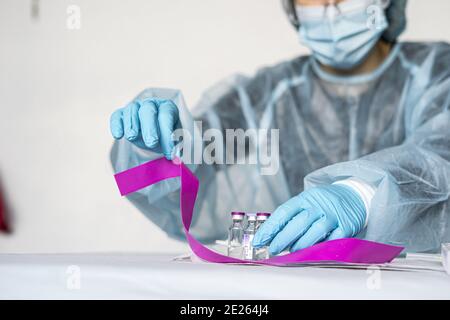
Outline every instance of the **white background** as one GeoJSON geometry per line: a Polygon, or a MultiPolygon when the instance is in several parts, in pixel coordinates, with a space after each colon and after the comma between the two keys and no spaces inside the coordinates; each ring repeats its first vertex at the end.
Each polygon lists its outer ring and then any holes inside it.
{"type": "MultiPolygon", "coordinates": [[[[119,195],[114,182],[108,156],[112,142],[108,126],[110,112],[125,104],[144,88],[153,86],[183,89],[188,105],[193,106],[204,89],[233,72],[253,73],[260,66],[272,64],[307,51],[298,44],[296,35],[283,14],[279,0],[80,0],[40,0],[39,19],[31,19],[31,0],[0,0],[0,178],[10,210],[13,234],[0,236],[0,252],[95,252],[104,251],[179,252],[187,250],[184,244],[171,240],[119,195]],[[81,30],[67,29],[67,8],[72,3],[81,8],[81,30]]],[[[409,7],[409,28],[402,38],[410,40],[450,40],[450,25],[448,21],[450,0],[411,0],[409,7]]]]}

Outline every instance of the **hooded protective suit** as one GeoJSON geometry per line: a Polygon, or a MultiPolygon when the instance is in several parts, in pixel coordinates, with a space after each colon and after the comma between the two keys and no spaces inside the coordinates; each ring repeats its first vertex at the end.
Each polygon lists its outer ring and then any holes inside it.
{"type": "MultiPolygon", "coordinates": [[[[375,187],[375,192],[370,209],[368,225],[358,236],[365,239],[406,246],[407,251],[437,251],[442,243],[450,240],[450,45],[443,43],[396,43],[388,57],[372,74],[342,77],[326,73],[312,57],[304,56],[261,70],[253,77],[236,76],[220,83],[206,92],[193,113],[195,118],[203,121],[203,129],[216,128],[220,130],[257,128],[280,129],[280,168],[276,175],[262,176],[258,165],[206,165],[191,166],[201,183],[192,230],[195,236],[206,242],[225,238],[231,211],[270,211],[307,188],[355,177],[375,187]]],[[[133,204],[171,236],[180,239],[185,238],[179,215],[178,181],[174,179],[142,190],[129,196],[133,204]]],[[[116,173],[160,156],[139,148],[124,139],[115,143],[110,156],[116,173]]],[[[142,92],[141,97],[156,96],[173,100],[180,110],[182,126],[195,130],[179,91],[151,89],[142,92]]]]}

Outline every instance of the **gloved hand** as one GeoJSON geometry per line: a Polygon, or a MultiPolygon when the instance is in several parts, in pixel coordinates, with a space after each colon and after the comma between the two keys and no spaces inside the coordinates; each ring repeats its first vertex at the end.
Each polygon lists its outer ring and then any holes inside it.
{"type": "Polygon", "coordinates": [[[155,152],[164,154],[167,159],[171,161],[174,144],[172,138],[172,134],[174,130],[181,127],[179,116],[178,108],[171,100],[167,100],[152,98],[153,99],[136,100],[132,102],[125,107],[118,110],[113,113],[110,120],[110,127],[112,135],[116,139],[120,139],[124,137],[137,146],[144,149],[149,149],[155,152]]]}
{"type": "Polygon", "coordinates": [[[356,236],[364,227],[366,216],[366,210],[363,202],[359,195],[348,186],[336,184],[332,185],[322,186],[307,190],[278,207],[272,215],[259,229],[255,235],[253,245],[258,248],[270,244],[268,252],[272,255],[276,255],[288,248],[292,252],[309,247],[319,242],[356,236]]]}

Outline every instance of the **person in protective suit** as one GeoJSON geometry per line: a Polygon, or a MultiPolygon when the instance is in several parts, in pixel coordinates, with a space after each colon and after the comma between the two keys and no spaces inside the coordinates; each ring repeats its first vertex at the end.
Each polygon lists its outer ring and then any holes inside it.
{"type": "MultiPolygon", "coordinates": [[[[199,130],[192,119],[201,121],[203,130],[211,128],[224,132],[228,129],[278,129],[280,162],[278,171],[271,175],[260,175],[261,165],[194,164],[190,166],[201,182],[192,229],[194,235],[206,243],[225,238],[229,211],[266,211],[275,209],[271,217],[259,229],[252,243],[257,247],[269,245],[270,254],[275,255],[285,250],[296,251],[322,241],[350,237],[356,237],[405,247],[408,252],[436,252],[442,243],[450,240],[450,46],[446,43],[413,43],[396,41],[406,26],[405,9],[407,0],[284,0],[283,5],[302,43],[311,49],[312,54],[261,69],[253,78],[239,75],[224,80],[207,91],[191,114],[186,110],[180,91],[167,89],[147,89],[126,106],[114,112],[111,118],[111,132],[116,141],[110,155],[116,173],[163,155],[172,159],[174,146],[171,136],[175,129],[183,128],[194,133],[199,130]]],[[[178,180],[172,179],[144,189],[129,196],[131,202],[172,237],[184,240],[184,233],[179,215],[178,180]]]]}

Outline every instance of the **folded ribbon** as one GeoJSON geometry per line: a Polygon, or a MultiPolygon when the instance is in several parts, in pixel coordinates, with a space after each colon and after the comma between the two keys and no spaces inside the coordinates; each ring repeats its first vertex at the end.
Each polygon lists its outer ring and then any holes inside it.
{"type": "Polygon", "coordinates": [[[222,255],[209,249],[193,237],[189,232],[199,185],[199,181],[191,171],[178,159],[172,162],[162,158],[148,162],[115,175],[116,182],[122,196],[129,194],[164,180],[171,178],[180,177],[181,184],[180,203],[181,217],[187,240],[193,252],[200,258],[208,262],[225,263],[258,264],[280,266],[298,264],[325,262],[360,264],[381,264],[389,262],[400,254],[403,248],[359,239],[342,239],[319,243],[313,246],[296,252],[259,261],[250,261],[237,259],[222,255]]]}

